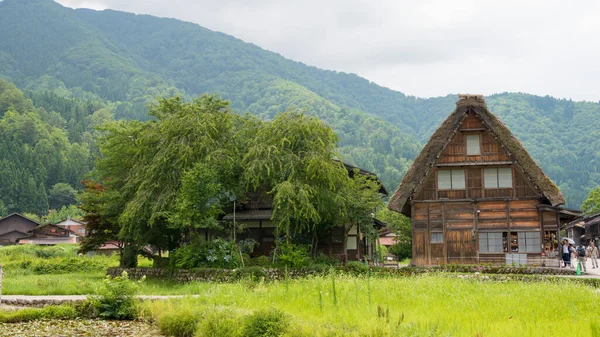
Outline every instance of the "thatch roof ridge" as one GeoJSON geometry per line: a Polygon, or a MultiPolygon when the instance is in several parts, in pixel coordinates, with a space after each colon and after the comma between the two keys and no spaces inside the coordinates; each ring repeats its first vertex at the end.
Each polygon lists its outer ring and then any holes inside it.
{"type": "Polygon", "coordinates": [[[531,157],[523,145],[497,117],[489,111],[486,104],[481,95],[459,95],[459,99],[456,104],[456,108],[446,119],[434,133],[416,158],[402,180],[399,187],[392,197],[388,205],[389,209],[410,215],[410,208],[409,199],[431,171],[446,146],[459,128],[469,109],[476,113],[513,158],[517,164],[539,192],[547,198],[553,207],[566,203],[563,195],[555,184],[544,174],[539,166],[531,157]]]}

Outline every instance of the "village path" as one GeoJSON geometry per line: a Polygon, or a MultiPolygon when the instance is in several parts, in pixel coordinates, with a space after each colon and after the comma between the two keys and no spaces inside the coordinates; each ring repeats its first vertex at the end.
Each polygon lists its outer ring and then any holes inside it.
{"type": "MultiPolygon", "coordinates": [[[[13,305],[34,305],[57,304],[82,301],[88,298],[86,295],[2,295],[0,299],[0,304],[13,305]]],[[[142,300],[163,300],[180,298],[191,297],[198,297],[198,295],[141,295],[136,297],[142,300]]]]}

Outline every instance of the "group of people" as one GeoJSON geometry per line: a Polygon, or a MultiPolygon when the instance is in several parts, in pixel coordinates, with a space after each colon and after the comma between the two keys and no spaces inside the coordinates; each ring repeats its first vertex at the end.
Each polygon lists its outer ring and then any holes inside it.
{"type": "Polygon", "coordinates": [[[570,243],[568,239],[564,239],[562,242],[562,259],[564,263],[564,267],[575,268],[575,261],[577,261],[581,267],[580,267],[583,271],[587,271],[586,264],[588,258],[590,258],[592,262],[592,268],[598,268],[598,263],[599,251],[592,240],[589,241],[589,245],[586,247],[582,245],[576,247],[570,243]]]}

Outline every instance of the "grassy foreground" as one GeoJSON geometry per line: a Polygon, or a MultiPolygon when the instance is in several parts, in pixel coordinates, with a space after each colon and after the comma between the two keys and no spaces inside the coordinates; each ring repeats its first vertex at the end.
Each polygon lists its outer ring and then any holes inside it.
{"type": "MultiPolygon", "coordinates": [[[[158,322],[165,314],[172,321],[192,313],[199,313],[199,326],[210,321],[215,325],[222,319],[226,325],[238,321],[240,325],[250,313],[266,309],[275,308],[285,312],[291,321],[287,336],[532,336],[554,336],[575,334],[579,337],[586,336],[600,336],[600,306],[598,289],[580,285],[572,285],[567,281],[526,283],[509,281],[505,282],[463,279],[441,275],[425,275],[421,276],[394,279],[340,278],[317,278],[265,284],[261,283],[243,282],[232,284],[200,284],[199,298],[191,298],[161,302],[144,303],[146,313],[158,322]]],[[[231,336],[237,335],[230,331],[231,336]]]]}

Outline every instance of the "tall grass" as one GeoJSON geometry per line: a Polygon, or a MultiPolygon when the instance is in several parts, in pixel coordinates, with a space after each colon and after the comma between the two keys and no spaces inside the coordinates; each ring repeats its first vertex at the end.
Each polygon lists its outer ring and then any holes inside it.
{"type": "MultiPolygon", "coordinates": [[[[0,247],[0,260],[5,276],[2,289],[3,294],[40,295],[61,295],[68,294],[79,295],[96,293],[104,278],[108,267],[118,266],[119,260],[117,255],[105,256],[107,255],[81,256],[77,254],[78,245],[67,244],[53,246],[19,245],[0,247]]],[[[148,259],[140,258],[141,264],[147,266],[152,265],[148,259]]]]}
{"type": "MultiPolygon", "coordinates": [[[[201,284],[198,298],[190,298],[170,303],[171,310],[177,310],[179,304],[205,311],[212,307],[249,312],[274,308],[281,310],[293,318],[291,330],[295,336],[478,336],[554,336],[573,333],[573,327],[578,327],[577,336],[597,336],[600,305],[597,288],[571,284],[566,280],[547,282],[525,283],[512,281],[500,282],[463,279],[441,275],[425,275],[396,279],[350,278],[341,276],[335,277],[335,293],[333,289],[331,277],[319,277],[301,280],[289,280],[285,282],[261,283],[251,287],[242,282],[234,284],[201,284]],[[368,280],[370,282],[371,304],[368,295],[368,280]]],[[[165,304],[147,303],[150,307],[165,304]]]]}

